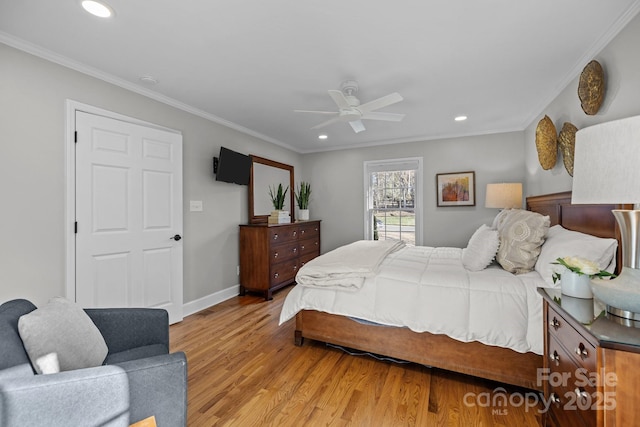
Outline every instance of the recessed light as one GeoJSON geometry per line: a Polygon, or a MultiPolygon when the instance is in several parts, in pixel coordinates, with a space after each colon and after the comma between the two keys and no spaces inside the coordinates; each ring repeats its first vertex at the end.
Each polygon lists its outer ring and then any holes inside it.
{"type": "Polygon", "coordinates": [[[158,80],[154,77],[150,75],[143,75],[145,76],[140,76],[139,79],[142,82],[149,85],[156,85],[158,82],[158,80]]]}
{"type": "Polygon", "coordinates": [[[328,139],[328,135],[324,134],[320,134],[318,137],[319,139],[324,140],[328,139]]]}
{"type": "Polygon", "coordinates": [[[84,9],[88,12],[95,16],[103,18],[107,18],[111,17],[113,13],[111,8],[105,4],[97,1],[91,0],[83,0],[81,4],[84,9]]]}
{"type": "Polygon", "coordinates": [[[467,116],[463,115],[459,115],[461,116],[457,116],[453,119],[456,121],[463,121],[467,120],[467,116]]]}

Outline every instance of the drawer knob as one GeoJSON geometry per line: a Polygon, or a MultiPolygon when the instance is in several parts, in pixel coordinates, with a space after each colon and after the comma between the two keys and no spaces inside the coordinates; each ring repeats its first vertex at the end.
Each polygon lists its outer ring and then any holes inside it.
{"type": "Polygon", "coordinates": [[[294,254],[297,253],[298,248],[296,247],[297,248],[293,248],[293,252],[294,254]]]}
{"type": "Polygon", "coordinates": [[[304,250],[305,248],[305,246],[304,245],[300,245],[301,250],[304,250]]]}
{"type": "Polygon", "coordinates": [[[582,401],[586,401],[590,398],[589,393],[588,393],[583,389],[579,387],[577,387],[574,391],[578,400],[582,401]]]}
{"type": "Polygon", "coordinates": [[[293,232],[293,236],[296,236],[297,235],[297,231],[294,230],[293,232]]]}
{"type": "Polygon", "coordinates": [[[279,276],[279,273],[275,272],[277,273],[274,273],[274,277],[276,280],[279,276]]]}
{"type": "Polygon", "coordinates": [[[274,254],[274,258],[278,258],[278,252],[275,252],[274,254]]]}
{"type": "Polygon", "coordinates": [[[589,355],[588,351],[585,345],[581,342],[574,350],[576,354],[577,355],[583,359],[587,358],[589,355]]]}
{"type": "Polygon", "coordinates": [[[305,230],[301,230],[301,234],[305,234],[305,230]]]}
{"type": "Polygon", "coordinates": [[[561,404],[560,403],[560,399],[558,395],[554,392],[552,392],[550,396],[550,398],[551,402],[557,405],[561,404]]]}
{"type": "Polygon", "coordinates": [[[276,232],[273,236],[273,240],[277,240],[278,239],[278,235],[276,232]]]}
{"type": "Polygon", "coordinates": [[[297,265],[295,266],[293,266],[293,270],[296,271],[297,269],[297,265]]]}
{"type": "Polygon", "coordinates": [[[560,363],[560,357],[556,350],[555,352],[554,350],[553,354],[550,354],[549,357],[550,361],[555,363],[557,365],[561,364],[560,363]]]}
{"type": "Polygon", "coordinates": [[[560,327],[560,323],[555,316],[550,322],[549,320],[549,325],[556,330],[560,327]]]}

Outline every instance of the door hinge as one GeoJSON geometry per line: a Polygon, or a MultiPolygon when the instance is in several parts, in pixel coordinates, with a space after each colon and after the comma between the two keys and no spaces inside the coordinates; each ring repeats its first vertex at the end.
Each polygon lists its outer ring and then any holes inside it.
{"type": "Polygon", "coordinates": [[[77,143],[78,141],[78,132],[76,131],[74,131],[74,142],[77,143]]]}
{"type": "Polygon", "coordinates": [[[78,224],[76,220],[74,227],[74,233],[77,234],[78,230],[78,224]]]}

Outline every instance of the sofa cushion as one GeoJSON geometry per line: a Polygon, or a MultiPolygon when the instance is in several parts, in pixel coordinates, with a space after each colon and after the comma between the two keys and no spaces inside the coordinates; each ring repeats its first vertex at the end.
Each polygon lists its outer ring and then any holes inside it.
{"type": "Polygon", "coordinates": [[[23,299],[18,299],[3,303],[0,307],[0,344],[0,370],[4,370],[10,368],[20,365],[28,365],[32,375],[33,373],[30,367],[30,361],[18,332],[18,319],[23,315],[37,309],[31,302],[23,299]]]}
{"type": "Polygon", "coordinates": [[[168,350],[166,346],[162,344],[155,344],[153,345],[147,345],[108,355],[104,362],[105,365],[111,365],[144,358],[168,354],[168,350]]]}
{"type": "Polygon", "coordinates": [[[18,324],[18,329],[28,355],[37,373],[43,373],[43,366],[39,366],[41,360],[45,360],[47,355],[56,354],[60,371],[65,371],[90,367],[100,366],[107,355],[107,346],[97,327],[79,306],[61,297],[57,297],[50,300],[48,304],[20,317],[18,324]]]}

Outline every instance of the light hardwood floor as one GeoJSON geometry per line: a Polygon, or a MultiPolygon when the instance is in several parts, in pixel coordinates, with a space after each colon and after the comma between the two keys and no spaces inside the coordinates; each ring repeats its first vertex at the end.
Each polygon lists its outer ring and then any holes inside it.
{"type": "Polygon", "coordinates": [[[280,309],[290,287],[275,294],[272,302],[253,295],[236,297],[203,311],[187,317],[180,323],[170,327],[171,349],[185,351],[188,361],[188,414],[189,426],[394,426],[541,426],[540,404],[531,408],[538,400],[534,392],[462,375],[416,365],[377,360],[369,356],[352,356],[340,350],[307,339],[302,347],[293,346],[294,319],[278,327],[280,309]],[[489,401],[502,393],[500,387],[504,387],[512,404],[508,406],[491,406],[489,401]]]}

